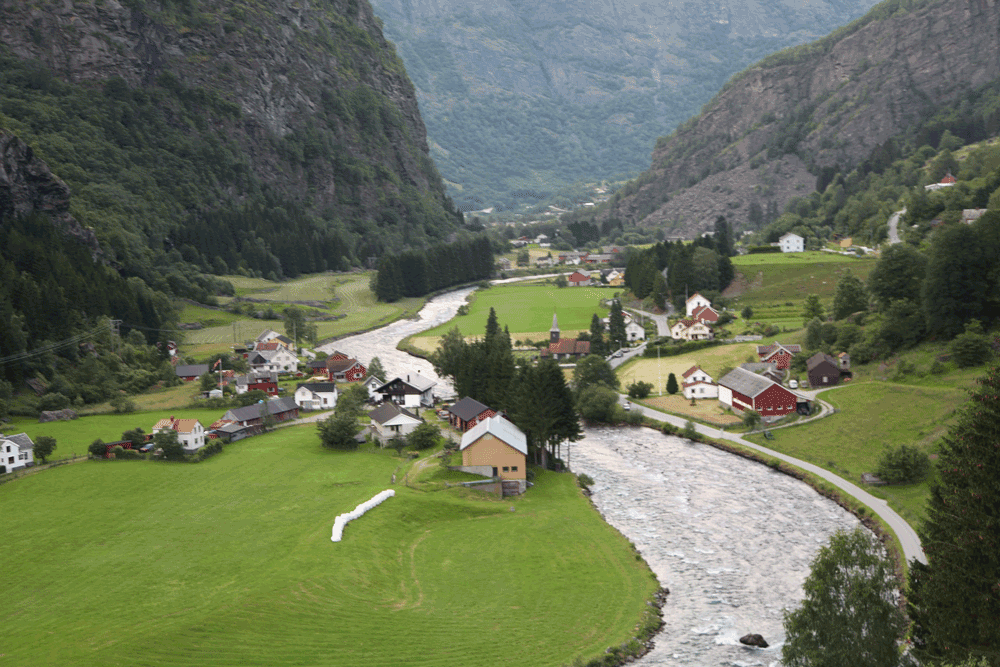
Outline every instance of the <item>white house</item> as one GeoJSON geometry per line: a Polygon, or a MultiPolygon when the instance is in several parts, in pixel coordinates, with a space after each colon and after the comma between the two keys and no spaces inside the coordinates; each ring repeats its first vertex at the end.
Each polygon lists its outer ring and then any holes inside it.
{"type": "Polygon", "coordinates": [[[698,293],[696,293],[686,300],[686,316],[691,317],[696,309],[705,306],[711,306],[711,302],[707,299],[698,293]]]}
{"type": "Polygon", "coordinates": [[[645,329],[634,321],[629,323],[625,326],[626,338],[629,342],[645,339],[645,329]]]}
{"type": "Polygon", "coordinates": [[[434,400],[432,389],[437,383],[418,373],[397,377],[374,390],[382,396],[382,400],[407,407],[433,406],[434,400]]]}
{"type": "Polygon", "coordinates": [[[671,327],[671,337],[676,340],[685,340],[690,341],[711,339],[714,335],[711,330],[706,324],[693,320],[681,319],[671,327]]]}
{"type": "Polygon", "coordinates": [[[7,436],[0,434],[0,472],[10,472],[17,469],[34,465],[33,452],[33,441],[24,433],[7,436]]]}
{"type": "Polygon", "coordinates": [[[369,399],[375,399],[379,397],[378,388],[385,384],[383,379],[370,375],[365,378],[361,385],[368,391],[369,399]]]}
{"type": "Polygon", "coordinates": [[[205,430],[198,419],[177,419],[172,416],[161,420],[155,424],[152,430],[153,434],[163,431],[173,430],[177,432],[178,439],[187,454],[194,453],[205,445],[205,430]]]}
{"type": "Polygon", "coordinates": [[[796,252],[804,252],[804,238],[793,233],[789,232],[779,238],[779,244],[783,253],[796,252]]]}
{"type": "Polygon", "coordinates": [[[385,401],[380,406],[368,413],[373,427],[373,434],[383,446],[390,439],[394,437],[404,437],[413,431],[423,420],[407,410],[389,401],[385,401]]]}
{"type": "Polygon", "coordinates": [[[255,339],[255,343],[264,343],[272,341],[280,335],[279,333],[269,329],[266,329],[255,339]]]}
{"type": "Polygon", "coordinates": [[[303,410],[318,410],[333,409],[336,405],[339,394],[336,383],[301,383],[296,386],[294,398],[296,404],[303,410]]]}
{"type": "Polygon", "coordinates": [[[698,366],[694,366],[683,374],[682,379],[683,394],[686,399],[709,398],[717,398],[719,394],[719,387],[713,380],[711,376],[704,371],[698,366]]]}
{"type": "Polygon", "coordinates": [[[278,343],[266,343],[249,353],[247,362],[253,371],[275,372],[293,372],[297,369],[298,359],[295,354],[278,343]],[[277,349],[266,349],[272,346],[277,349]]]}

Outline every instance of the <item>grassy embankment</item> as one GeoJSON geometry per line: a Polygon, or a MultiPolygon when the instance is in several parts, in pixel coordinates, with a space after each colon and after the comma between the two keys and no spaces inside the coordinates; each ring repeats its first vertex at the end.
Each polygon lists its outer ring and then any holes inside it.
{"type": "Polygon", "coordinates": [[[398,486],[397,495],[346,527],[343,543],[329,541],[333,519],[386,488],[399,461],[391,452],[345,453],[322,450],[312,428],[295,427],[229,445],[223,453],[196,465],[153,462],[88,462],[50,470],[0,487],[0,511],[5,517],[5,560],[31,564],[32,577],[17,568],[4,568],[0,576],[8,616],[19,618],[19,630],[4,642],[4,656],[17,665],[363,665],[433,664],[438,665],[557,665],[594,657],[632,637],[657,583],[625,539],[602,520],[576,486],[573,476],[542,472],[526,496],[498,503],[461,488],[429,493],[398,486]]]}
{"type": "Polygon", "coordinates": [[[434,352],[441,336],[456,326],[468,338],[483,336],[490,308],[494,308],[501,327],[508,327],[512,340],[548,340],[553,313],[557,314],[562,337],[569,338],[589,329],[592,316],[596,313],[602,318],[607,316],[608,308],[601,305],[601,301],[611,298],[617,290],[606,288],[572,287],[558,288],[553,285],[539,284],[513,284],[497,286],[476,292],[469,306],[469,313],[408,339],[408,343],[424,353],[434,352]]]}
{"type": "MultiPolygon", "coordinates": [[[[302,306],[326,316],[343,316],[336,320],[316,322],[319,340],[369,329],[415,314],[426,302],[426,298],[408,298],[389,304],[378,302],[369,288],[370,272],[359,273],[310,275],[281,283],[239,276],[226,276],[234,285],[237,296],[263,300],[258,306],[262,311],[269,307],[280,313],[292,301],[313,301],[322,303],[324,307],[302,306]]],[[[235,340],[239,342],[256,337],[263,329],[268,328],[283,332],[281,320],[260,320],[219,310],[186,304],[181,317],[181,322],[202,322],[204,329],[185,332],[182,353],[195,358],[206,358],[213,354],[228,351],[235,340]]],[[[220,299],[225,303],[231,299],[220,299]]]]}

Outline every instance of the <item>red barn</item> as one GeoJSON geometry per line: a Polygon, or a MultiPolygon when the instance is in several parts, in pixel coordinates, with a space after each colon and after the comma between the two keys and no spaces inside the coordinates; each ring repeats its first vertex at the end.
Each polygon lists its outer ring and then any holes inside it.
{"type": "Polygon", "coordinates": [[[757,353],[761,362],[776,364],[777,369],[783,370],[790,368],[791,359],[793,355],[801,352],[801,346],[797,344],[783,345],[775,341],[774,345],[757,345],[757,353]]]}
{"type": "Polygon", "coordinates": [[[743,368],[736,368],[719,380],[719,402],[737,411],[754,410],[764,417],[782,416],[795,411],[799,402],[804,401],[798,395],[767,378],[753,373],[743,368]]]}

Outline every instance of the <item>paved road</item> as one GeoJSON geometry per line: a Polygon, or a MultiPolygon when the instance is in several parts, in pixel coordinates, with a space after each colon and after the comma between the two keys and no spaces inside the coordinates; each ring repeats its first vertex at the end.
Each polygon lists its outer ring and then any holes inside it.
{"type": "Polygon", "coordinates": [[[888,242],[891,244],[897,244],[901,242],[901,240],[898,234],[898,223],[902,215],[906,213],[907,209],[905,207],[891,215],[888,221],[888,242]]]}
{"type": "Polygon", "coordinates": [[[641,356],[645,350],[646,346],[646,342],[644,342],[635,348],[622,348],[622,357],[616,357],[612,355],[605,357],[612,369],[616,369],[632,358],[641,356]]]}
{"type": "MultiPolygon", "coordinates": [[[[792,464],[824,479],[865,504],[878,514],[896,534],[902,546],[904,558],[908,562],[915,558],[921,562],[926,563],[926,558],[915,530],[893,510],[888,506],[887,502],[870,494],[854,484],[820,467],[756,444],[744,439],[738,435],[700,424],[694,424],[697,431],[709,437],[729,440],[792,464]]],[[[654,419],[670,423],[683,428],[688,421],[684,418],[660,412],[642,405],[643,413],[654,419]]]]}
{"type": "Polygon", "coordinates": [[[658,335],[669,337],[670,331],[667,314],[656,314],[632,308],[627,309],[633,313],[639,314],[655,322],[657,326],[658,335]]]}

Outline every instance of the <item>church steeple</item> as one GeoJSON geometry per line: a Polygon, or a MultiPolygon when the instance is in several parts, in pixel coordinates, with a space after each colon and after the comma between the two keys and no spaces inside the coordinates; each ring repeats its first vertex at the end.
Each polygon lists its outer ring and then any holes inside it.
{"type": "Polygon", "coordinates": [[[552,327],[550,330],[550,344],[557,343],[560,338],[560,332],[557,321],[557,315],[554,311],[552,327]]]}

